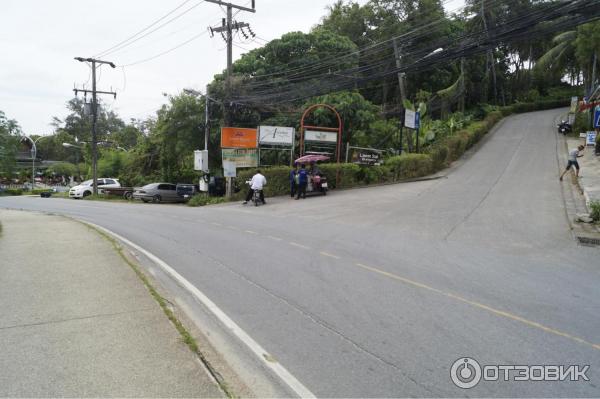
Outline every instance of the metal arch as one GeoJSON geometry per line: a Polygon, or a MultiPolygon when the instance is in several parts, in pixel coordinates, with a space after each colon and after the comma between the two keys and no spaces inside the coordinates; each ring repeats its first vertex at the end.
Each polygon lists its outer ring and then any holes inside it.
{"type": "MultiPolygon", "coordinates": [[[[337,133],[338,131],[337,149],[336,147],[337,157],[337,163],[340,163],[341,151],[341,145],[343,126],[343,122],[341,117],[338,111],[334,107],[327,104],[316,104],[311,106],[303,113],[301,121],[300,138],[300,156],[304,156],[304,150],[305,118],[314,110],[318,108],[326,108],[333,112],[337,118],[338,122],[337,133]]],[[[317,128],[322,128],[328,130],[332,130],[336,128],[324,127],[314,127],[317,128]]]]}

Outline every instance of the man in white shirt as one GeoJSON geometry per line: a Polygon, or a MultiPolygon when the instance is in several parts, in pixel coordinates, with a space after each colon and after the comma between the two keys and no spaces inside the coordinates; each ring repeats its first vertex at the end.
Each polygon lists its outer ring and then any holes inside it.
{"type": "Polygon", "coordinates": [[[564,172],[560,176],[559,180],[563,181],[563,176],[569,171],[572,166],[575,167],[576,171],[576,176],[578,179],[579,175],[580,167],[578,163],[577,158],[581,157],[584,155],[579,153],[585,149],[585,146],[579,144],[578,148],[572,149],[569,153],[568,163],[566,168],[564,172]]]}
{"type": "Polygon", "coordinates": [[[255,189],[260,191],[260,198],[264,205],[265,203],[264,197],[263,188],[267,183],[266,177],[262,175],[260,170],[257,170],[256,174],[252,178],[250,184],[250,189],[247,194],[245,201],[243,202],[244,206],[252,197],[255,189]]]}

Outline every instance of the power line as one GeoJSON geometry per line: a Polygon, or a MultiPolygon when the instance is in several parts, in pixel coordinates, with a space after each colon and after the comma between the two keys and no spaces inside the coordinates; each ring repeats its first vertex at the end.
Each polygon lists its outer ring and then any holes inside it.
{"type": "MultiPolygon", "coordinates": [[[[493,28],[496,32],[494,40],[484,40],[478,32],[463,35],[453,41],[444,44],[444,48],[453,45],[457,48],[444,50],[439,54],[427,55],[426,51],[430,51],[436,47],[412,52],[411,56],[421,56],[416,61],[402,69],[390,68],[380,73],[354,80],[333,79],[321,80],[307,86],[290,85],[277,87],[276,91],[266,91],[256,96],[239,97],[234,100],[241,102],[250,102],[255,103],[268,99],[274,101],[293,101],[336,90],[360,83],[382,78],[401,71],[421,70],[441,62],[446,61],[470,54],[475,54],[483,49],[495,48],[501,42],[515,41],[529,38],[533,35],[539,36],[559,30],[563,28],[598,18],[597,16],[600,10],[595,9],[592,0],[578,0],[574,2],[567,2],[563,1],[551,6],[540,9],[518,17],[499,27],[493,28]],[[532,24],[547,20],[555,22],[552,26],[535,26],[534,30],[529,29],[532,24]],[[289,88],[288,92],[305,92],[305,96],[290,96],[283,92],[284,88],[289,88]],[[588,7],[590,12],[596,11],[595,15],[589,12],[584,15],[584,7],[588,7]],[[520,22],[517,26],[513,26],[516,22],[520,22]],[[570,15],[571,19],[563,18],[570,15]]],[[[438,43],[434,46],[443,44],[438,43]]]]}
{"type": "Polygon", "coordinates": [[[181,17],[197,7],[205,1],[202,0],[198,3],[190,7],[153,29],[149,31],[148,30],[185,5],[192,0],[186,0],[174,9],[145,28],[139,31],[135,34],[97,55],[98,56],[105,56],[113,53],[131,45],[132,44],[148,36],[181,17]]]}

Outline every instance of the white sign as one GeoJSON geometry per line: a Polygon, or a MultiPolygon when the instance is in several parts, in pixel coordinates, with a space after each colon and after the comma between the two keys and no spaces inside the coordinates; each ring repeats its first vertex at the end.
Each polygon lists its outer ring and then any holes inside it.
{"type": "Polygon", "coordinates": [[[416,112],[408,109],[406,109],[405,112],[405,121],[404,126],[409,128],[411,129],[415,129],[417,128],[416,117],[416,112]]]}
{"type": "Polygon", "coordinates": [[[223,160],[224,177],[236,177],[236,163],[232,161],[231,161],[223,160]]]}
{"type": "Polygon", "coordinates": [[[313,131],[308,130],[305,133],[305,140],[308,141],[331,142],[335,144],[338,140],[338,133],[336,132],[313,131]]]}
{"type": "Polygon", "coordinates": [[[202,171],[206,173],[210,172],[209,171],[208,162],[208,151],[206,150],[197,150],[195,151],[194,152],[194,170],[198,171],[202,171]]]}
{"type": "Polygon", "coordinates": [[[589,146],[595,146],[596,142],[596,137],[597,133],[594,131],[588,131],[586,137],[586,145],[589,146]]]}
{"type": "Polygon", "coordinates": [[[295,130],[293,127],[265,126],[259,126],[259,144],[286,145],[292,146],[294,140],[295,130]]]}

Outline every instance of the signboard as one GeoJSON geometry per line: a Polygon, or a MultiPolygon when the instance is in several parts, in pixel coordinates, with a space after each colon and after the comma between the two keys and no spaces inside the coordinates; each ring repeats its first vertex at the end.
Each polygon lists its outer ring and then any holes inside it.
{"type": "Polygon", "coordinates": [[[242,148],[253,149],[257,147],[257,129],[241,128],[223,127],[221,130],[221,148],[242,148]]]}
{"type": "Polygon", "coordinates": [[[234,162],[237,168],[258,167],[258,149],[232,149],[222,148],[222,158],[223,162],[228,161],[234,162]]]}
{"type": "Polygon", "coordinates": [[[351,162],[356,164],[373,166],[381,164],[381,153],[377,151],[365,149],[356,149],[352,155],[351,162]]]}
{"type": "Polygon", "coordinates": [[[336,132],[314,131],[308,130],[305,133],[305,140],[308,141],[326,142],[331,143],[336,143],[338,140],[338,133],[336,132]]]}
{"type": "Polygon", "coordinates": [[[259,126],[259,144],[282,145],[290,146],[293,144],[295,132],[295,129],[291,127],[267,126],[259,126]]]}
{"type": "Polygon", "coordinates": [[[232,161],[225,160],[223,161],[224,177],[236,177],[236,163],[232,161]]]}
{"type": "Polygon", "coordinates": [[[588,131],[586,137],[586,145],[589,146],[595,146],[596,142],[596,138],[597,134],[595,131],[588,131]]]}
{"type": "Polygon", "coordinates": [[[404,126],[409,128],[412,129],[419,129],[420,127],[420,112],[413,111],[406,108],[405,113],[405,122],[404,126]]]}
{"type": "Polygon", "coordinates": [[[594,123],[593,127],[596,128],[600,128],[600,106],[599,106],[595,108],[594,113],[594,118],[593,123],[594,123]]]}
{"type": "Polygon", "coordinates": [[[570,114],[571,113],[575,113],[577,110],[578,101],[579,101],[577,96],[575,96],[571,98],[570,114]]]}
{"type": "Polygon", "coordinates": [[[202,171],[206,173],[210,172],[209,171],[208,164],[208,151],[206,150],[197,150],[195,151],[194,152],[194,170],[198,171],[202,171]]]}

